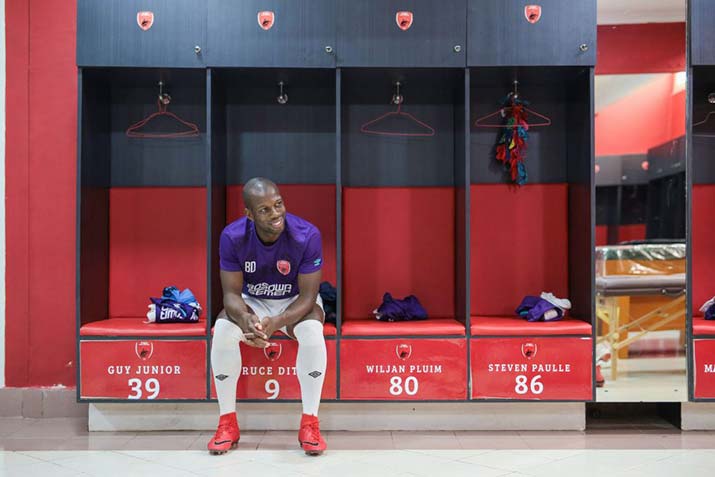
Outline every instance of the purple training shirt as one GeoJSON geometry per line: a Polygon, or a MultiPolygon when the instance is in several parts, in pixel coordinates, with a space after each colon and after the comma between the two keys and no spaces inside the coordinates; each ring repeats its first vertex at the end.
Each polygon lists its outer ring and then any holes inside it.
{"type": "Polygon", "coordinates": [[[320,232],[314,225],[288,212],[285,218],[285,227],[278,240],[270,245],[263,244],[257,235],[253,221],[243,217],[226,226],[220,237],[220,268],[225,271],[234,272],[243,272],[244,282],[243,293],[261,299],[285,299],[299,294],[297,279],[299,274],[308,274],[320,270],[322,266],[322,244],[320,232]]]}

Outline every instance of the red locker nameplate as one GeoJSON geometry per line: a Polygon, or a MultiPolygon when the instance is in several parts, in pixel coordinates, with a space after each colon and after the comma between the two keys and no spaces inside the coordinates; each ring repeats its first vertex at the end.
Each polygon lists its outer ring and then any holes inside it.
{"type": "MultiPolygon", "coordinates": [[[[271,348],[261,349],[241,344],[242,368],[242,374],[237,385],[237,399],[297,400],[301,398],[300,387],[296,374],[295,367],[298,345],[295,340],[276,340],[271,343],[271,348]]],[[[323,386],[322,399],[336,399],[336,340],[326,340],[327,358],[327,368],[323,386]]],[[[215,388],[212,378],[211,385],[211,397],[216,398],[215,388]]]]}
{"type": "Polygon", "coordinates": [[[588,400],[592,399],[592,340],[588,338],[530,338],[496,338],[474,339],[471,348],[472,360],[472,399],[588,400]]]}
{"type": "Polygon", "coordinates": [[[80,345],[81,365],[81,397],[138,400],[185,399],[206,399],[206,341],[198,341],[121,340],[123,341],[82,341],[80,345]]]}
{"type": "Polygon", "coordinates": [[[467,395],[467,346],[466,339],[406,339],[342,340],[341,345],[341,399],[370,400],[464,400],[467,395]]]}
{"type": "Polygon", "coordinates": [[[694,339],[694,397],[698,399],[711,399],[715,398],[715,340],[709,339],[694,339]]]}

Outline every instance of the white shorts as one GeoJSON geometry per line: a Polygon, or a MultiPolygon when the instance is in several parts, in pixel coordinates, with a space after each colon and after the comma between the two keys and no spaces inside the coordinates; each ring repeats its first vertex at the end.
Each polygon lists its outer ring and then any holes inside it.
{"type": "MultiPolygon", "coordinates": [[[[245,294],[241,294],[244,301],[253,311],[258,318],[262,319],[266,317],[279,315],[285,311],[289,305],[296,301],[299,295],[283,299],[261,299],[245,294]]],[[[323,302],[319,293],[316,299],[316,303],[324,313],[323,302]]],[[[279,329],[284,333],[288,334],[285,326],[279,329]]]]}

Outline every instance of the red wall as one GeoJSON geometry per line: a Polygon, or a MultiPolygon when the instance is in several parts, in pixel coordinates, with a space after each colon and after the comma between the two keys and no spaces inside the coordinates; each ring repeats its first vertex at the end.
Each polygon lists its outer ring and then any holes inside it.
{"type": "Polygon", "coordinates": [[[686,29],[684,23],[650,23],[648,24],[620,25],[600,25],[597,30],[598,40],[596,74],[614,74],[674,72],[685,70],[686,29]]]}
{"type": "Polygon", "coordinates": [[[6,1],[7,86],[6,95],[6,122],[7,126],[6,167],[7,306],[6,311],[6,386],[75,385],[75,279],[75,221],[77,72],[75,64],[76,4],[71,0],[6,1]]]}
{"type": "MultiPolygon", "coordinates": [[[[596,156],[631,154],[644,154],[650,148],[685,134],[685,90],[673,95],[674,74],[658,78],[598,112],[595,119],[596,156]]],[[[685,23],[653,23],[625,25],[598,25],[598,46],[596,75],[618,74],[674,73],[685,70],[685,54],[686,48],[685,23]]]]}
{"type": "Polygon", "coordinates": [[[659,76],[616,102],[605,107],[596,114],[595,125],[596,156],[632,154],[645,154],[651,148],[685,134],[685,91],[673,95],[674,74],[659,76]]]}

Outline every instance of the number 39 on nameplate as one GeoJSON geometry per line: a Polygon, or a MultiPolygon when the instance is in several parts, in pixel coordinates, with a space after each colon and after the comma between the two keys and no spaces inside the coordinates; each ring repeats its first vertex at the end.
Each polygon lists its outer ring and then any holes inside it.
{"type": "Polygon", "coordinates": [[[150,378],[143,382],[138,378],[131,378],[127,381],[131,391],[127,397],[129,399],[138,400],[143,398],[149,400],[155,399],[159,396],[160,390],[160,384],[158,379],[154,378],[150,378]]]}

